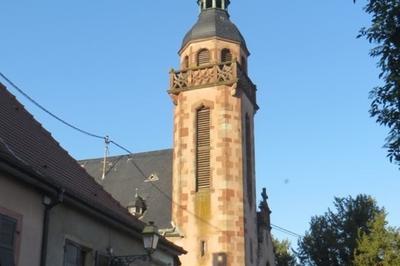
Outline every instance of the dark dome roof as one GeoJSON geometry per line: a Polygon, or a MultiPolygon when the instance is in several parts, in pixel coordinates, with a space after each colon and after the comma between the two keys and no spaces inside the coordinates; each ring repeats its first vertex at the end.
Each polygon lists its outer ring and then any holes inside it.
{"type": "Polygon", "coordinates": [[[185,47],[189,42],[196,40],[213,37],[218,37],[230,40],[237,42],[241,44],[245,50],[247,50],[246,43],[242,35],[238,29],[230,20],[227,11],[221,9],[217,9],[213,8],[204,10],[200,13],[199,18],[195,25],[192,28],[185,36],[182,45],[181,49],[185,47]]]}

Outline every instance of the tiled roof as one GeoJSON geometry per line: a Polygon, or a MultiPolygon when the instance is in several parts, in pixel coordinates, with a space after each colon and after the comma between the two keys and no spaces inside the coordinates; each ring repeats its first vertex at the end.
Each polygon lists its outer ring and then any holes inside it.
{"type": "Polygon", "coordinates": [[[82,167],[83,167],[110,193],[124,206],[126,206],[133,201],[136,191],[146,201],[147,210],[143,217],[143,222],[154,221],[159,227],[164,229],[171,227],[171,218],[172,204],[171,200],[172,194],[172,149],[154,151],[129,155],[116,156],[107,159],[105,179],[102,178],[103,172],[103,158],[86,160],[80,161],[82,167]],[[144,172],[145,178],[143,175],[140,171],[144,172]],[[139,172],[136,166],[140,168],[139,172]]]}
{"type": "Polygon", "coordinates": [[[182,49],[190,42],[210,38],[221,38],[229,40],[240,43],[245,50],[247,51],[246,43],[244,38],[237,27],[233,24],[229,18],[229,14],[226,11],[218,9],[206,9],[201,12],[197,21],[192,28],[188,31],[183,40],[181,48],[182,49]]]}
{"type": "MultiPolygon", "coordinates": [[[[33,175],[37,175],[44,178],[49,182],[60,188],[65,189],[65,193],[74,197],[85,203],[91,208],[107,214],[115,220],[140,232],[145,224],[129,213],[125,208],[99,185],[60,145],[33,117],[0,82],[0,154],[4,159],[11,158],[15,162],[19,162],[19,165],[25,165],[31,170],[33,175]]],[[[182,249],[163,239],[163,242],[177,250],[182,249]]]]}

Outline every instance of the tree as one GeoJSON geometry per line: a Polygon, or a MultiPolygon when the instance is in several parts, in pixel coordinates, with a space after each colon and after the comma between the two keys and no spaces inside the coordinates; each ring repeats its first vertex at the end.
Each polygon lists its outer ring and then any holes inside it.
{"type": "Polygon", "coordinates": [[[386,218],[386,214],[383,213],[378,215],[374,221],[370,223],[371,230],[370,234],[360,232],[357,249],[355,251],[355,256],[354,263],[356,266],[373,265],[389,266],[394,265],[400,265],[400,233],[397,229],[387,226],[386,218]]]}
{"type": "Polygon", "coordinates": [[[290,251],[290,242],[287,240],[280,241],[277,239],[273,238],[272,241],[276,264],[278,266],[295,266],[296,264],[296,258],[294,254],[290,251]]]}
{"type": "Polygon", "coordinates": [[[310,228],[298,242],[299,247],[296,253],[302,265],[327,265],[331,266],[338,265],[353,265],[354,251],[357,246],[357,238],[360,233],[369,233],[370,229],[370,222],[379,214],[385,211],[378,207],[376,201],[368,195],[359,195],[355,198],[350,197],[344,198],[335,198],[334,202],[335,210],[333,211],[329,209],[324,215],[311,217],[310,228]]]}
{"type": "Polygon", "coordinates": [[[371,50],[370,56],[379,58],[378,65],[381,71],[379,77],[383,81],[383,85],[375,87],[370,93],[372,101],[370,111],[370,115],[376,118],[376,122],[389,128],[389,132],[386,141],[385,146],[388,150],[388,157],[390,161],[400,165],[400,0],[369,0],[364,9],[368,14],[372,15],[371,27],[367,28],[362,28],[358,37],[365,37],[369,42],[378,45],[371,50]]]}

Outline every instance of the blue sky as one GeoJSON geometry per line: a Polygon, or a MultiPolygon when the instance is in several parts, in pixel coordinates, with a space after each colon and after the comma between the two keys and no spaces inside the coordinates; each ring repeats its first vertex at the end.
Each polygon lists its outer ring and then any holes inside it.
{"type": "MultiPolygon", "coordinates": [[[[256,156],[258,193],[266,186],[270,197],[273,223],[300,234],[307,229],[311,216],[321,214],[331,206],[334,196],[345,196],[363,193],[372,195],[389,213],[389,220],[392,225],[400,226],[399,196],[400,174],[396,166],[388,163],[383,145],[386,129],[379,126],[368,115],[369,104],[368,91],[380,82],[377,78],[376,60],[368,56],[370,45],[364,40],[356,39],[359,28],[369,25],[369,18],[362,10],[362,1],[355,6],[351,1],[245,1],[233,0],[230,9],[231,18],[240,29],[252,54],[249,60],[249,75],[258,86],[258,103],[261,108],[256,116],[256,156]]],[[[3,0],[0,4],[0,35],[0,70],[38,101],[58,115],[78,126],[101,135],[108,135],[134,152],[168,148],[172,147],[172,104],[167,94],[170,68],[178,65],[177,53],[184,35],[196,20],[198,10],[194,0],[119,1],[93,0],[80,1],[76,0],[58,1],[3,0]]],[[[103,156],[103,143],[70,130],[42,112],[10,88],[17,97],[71,155],[78,159],[103,156]]],[[[275,236],[297,242],[294,238],[274,231],[275,236]]],[[[123,153],[113,146],[111,154],[123,153]]]]}

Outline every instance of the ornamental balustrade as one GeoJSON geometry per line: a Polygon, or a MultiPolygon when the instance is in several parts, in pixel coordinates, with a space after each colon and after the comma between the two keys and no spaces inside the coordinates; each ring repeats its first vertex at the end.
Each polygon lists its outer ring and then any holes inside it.
{"type": "Polygon", "coordinates": [[[177,71],[171,69],[170,76],[170,86],[169,93],[176,95],[183,91],[222,85],[232,85],[237,83],[237,88],[242,90],[255,105],[258,108],[256,104],[256,87],[236,60],[223,63],[209,64],[177,71]]]}

